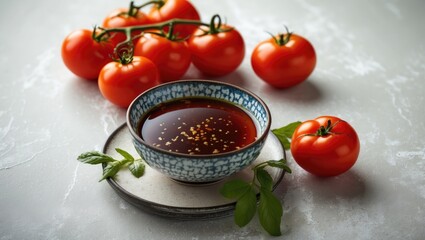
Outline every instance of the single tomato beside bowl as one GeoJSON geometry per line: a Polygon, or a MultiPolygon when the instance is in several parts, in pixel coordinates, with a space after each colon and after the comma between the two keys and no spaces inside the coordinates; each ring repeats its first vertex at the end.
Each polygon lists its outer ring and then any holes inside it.
{"type": "Polygon", "coordinates": [[[305,38],[299,35],[288,32],[287,34],[279,34],[259,43],[254,49],[251,56],[251,64],[253,69],[257,76],[270,85],[277,88],[288,88],[296,85],[306,80],[314,70],[316,63],[316,54],[313,45],[305,38]]]}
{"type": "Polygon", "coordinates": [[[360,150],[360,144],[358,136],[354,128],[347,122],[339,118],[332,116],[322,116],[313,120],[309,120],[302,123],[296,128],[293,134],[291,145],[291,153],[296,162],[305,170],[317,176],[326,177],[339,175],[349,170],[356,163],[360,150]]]}
{"type": "Polygon", "coordinates": [[[99,75],[98,83],[101,94],[108,100],[114,104],[124,108],[127,108],[134,99],[140,94],[148,89],[157,85],[160,83],[158,69],[152,61],[144,57],[139,56],[135,56],[127,62],[111,62],[103,67],[99,75]]]}

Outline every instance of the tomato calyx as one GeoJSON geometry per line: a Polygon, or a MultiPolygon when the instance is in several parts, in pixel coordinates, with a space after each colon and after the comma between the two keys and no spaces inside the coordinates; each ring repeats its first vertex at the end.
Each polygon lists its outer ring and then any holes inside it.
{"type": "Polygon", "coordinates": [[[281,33],[280,33],[276,36],[270,33],[269,33],[276,43],[277,45],[282,46],[286,45],[290,40],[293,33],[289,31],[289,30],[285,25],[286,33],[287,34],[281,33]]]}
{"type": "Polygon", "coordinates": [[[117,15],[117,16],[130,17],[134,17],[132,18],[136,17],[139,11],[139,9],[142,7],[138,7],[134,5],[134,1],[131,1],[130,3],[130,7],[129,7],[127,12],[122,12],[117,15]]]}
{"type": "Polygon", "coordinates": [[[190,36],[179,38],[179,32],[175,33],[174,28],[175,30],[175,22],[172,21],[168,23],[168,30],[166,32],[165,28],[167,25],[166,25],[161,29],[158,31],[145,31],[140,34],[132,38],[137,38],[141,37],[145,34],[150,34],[165,38],[171,41],[175,42],[179,42],[186,41],[190,36]]]}
{"type": "Polygon", "coordinates": [[[156,1],[152,1],[150,2],[156,4],[156,5],[158,9],[162,8],[165,4],[166,2],[163,0],[160,0],[156,1]]]}
{"type": "Polygon", "coordinates": [[[297,137],[311,136],[320,137],[324,137],[331,134],[341,134],[332,131],[335,126],[342,121],[340,120],[339,120],[332,124],[331,120],[329,119],[328,118],[326,126],[323,125],[319,127],[315,133],[306,134],[300,135],[297,137]]]}
{"type": "Polygon", "coordinates": [[[179,33],[178,32],[174,33],[175,25],[175,23],[174,22],[170,22],[169,25],[169,27],[167,31],[163,31],[165,30],[163,29],[162,28],[160,33],[152,33],[160,36],[164,37],[167,39],[171,41],[179,42],[184,41],[186,41],[190,36],[185,37],[181,38],[178,37],[179,33]]]}
{"type": "Polygon", "coordinates": [[[92,35],[93,36],[91,36],[94,41],[98,43],[106,42],[110,41],[108,40],[116,33],[111,34],[109,31],[107,34],[100,35],[97,35],[98,31],[99,30],[103,31],[106,30],[102,27],[98,26],[95,25],[93,28],[92,35]]]}
{"type": "Polygon", "coordinates": [[[210,34],[217,34],[223,32],[228,32],[233,30],[233,28],[231,27],[223,26],[221,18],[218,14],[215,14],[211,19],[210,23],[208,26],[208,30],[203,28],[199,28],[201,29],[203,33],[196,36],[199,37],[204,36],[210,34]]]}
{"type": "Polygon", "coordinates": [[[152,0],[137,6],[137,5],[134,4],[134,1],[131,1],[128,10],[128,12],[124,12],[117,15],[118,16],[132,17],[136,17],[140,9],[144,7],[152,4],[156,4],[158,8],[161,8],[165,3],[165,1],[161,0],[152,0]]]}
{"type": "Polygon", "coordinates": [[[334,126],[340,122],[341,121],[338,121],[333,124],[331,124],[331,120],[330,119],[327,121],[327,125],[326,127],[324,126],[320,126],[315,135],[316,136],[318,136],[323,137],[333,133],[332,130],[334,126]]]}
{"type": "Polygon", "coordinates": [[[217,14],[215,14],[211,19],[209,27],[210,30],[209,31],[210,34],[216,34],[220,32],[231,31],[228,29],[223,29],[222,26],[222,22],[221,17],[217,14]]]}
{"type": "Polygon", "coordinates": [[[134,50],[132,42],[130,41],[129,43],[125,44],[119,44],[115,49],[113,57],[112,55],[111,57],[113,61],[118,62],[124,65],[126,65],[132,62],[133,60],[134,54],[134,50]]]}
{"type": "Polygon", "coordinates": [[[134,4],[134,1],[131,1],[129,7],[127,11],[118,13],[114,17],[134,18],[137,18],[137,16],[139,12],[140,9],[148,5],[157,3],[159,1],[150,1],[141,5],[138,6],[134,4]]]}

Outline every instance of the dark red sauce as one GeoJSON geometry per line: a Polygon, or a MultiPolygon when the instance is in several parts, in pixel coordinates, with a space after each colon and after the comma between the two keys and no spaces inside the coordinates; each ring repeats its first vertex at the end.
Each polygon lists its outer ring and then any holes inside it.
{"type": "Polygon", "coordinates": [[[169,151],[187,154],[214,154],[232,151],[243,147],[255,141],[257,134],[255,124],[251,117],[243,110],[239,107],[230,103],[210,98],[194,98],[185,98],[163,103],[150,111],[141,120],[139,127],[139,134],[144,141],[153,146],[169,151]]]}

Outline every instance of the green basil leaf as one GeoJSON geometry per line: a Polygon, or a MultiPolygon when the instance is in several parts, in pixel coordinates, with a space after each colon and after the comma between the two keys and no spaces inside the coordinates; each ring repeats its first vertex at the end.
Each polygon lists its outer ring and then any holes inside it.
{"type": "Polygon", "coordinates": [[[278,161],[274,160],[267,161],[267,164],[272,167],[276,167],[284,170],[285,172],[292,173],[292,170],[288,167],[290,166],[287,166],[285,159],[282,159],[278,161]]]}
{"type": "Polygon", "coordinates": [[[290,148],[290,142],[289,140],[291,139],[293,134],[295,130],[301,123],[302,122],[298,121],[289,124],[283,127],[277,129],[273,129],[272,132],[279,140],[285,150],[289,150],[290,148]]]}
{"type": "Polygon", "coordinates": [[[236,224],[240,227],[242,227],[246,225],[251,221],[254,216],[256,212],[257,205],[257,201],[256,194],[252,186],[237,200],[234,215],[234,220],[236,224]]]}
{"type": "Polygon", "coordinates": [[[80,154],[77,159],[78,161],[89,164],[94,164],[107,163],[115,161],[113,158],[105,154],[95,151],[90,151],[92,152],[88,152],[80,154]]]}
{"type": "Polygon", "coordinates": [[[273,187],[273,180],[269,173],[266,170],[262,169],[257,169],[256,173],[256,177],[261,186],[261,188],[264,188],[271,191],[273,187]]]}
{"type": "Polygon", "coordinates": [[[276,131],[284,135],[288,136],[288,138],[292,138],[292,136],[295,130],[302,122],[301,121],[297,121],[295,122],[289,123],[289,124],[278,129],[274,129],[274,131],[276,131]]]}
{"type": "Polygon", "coordinates": [[[107,165],[103,170],[103,175],[99,182],[109,177],[111,177],[115,176],[118,171],[119,171],[122,166],[123,163],[119,161],[115,161],[107,164],[107,165]]]}
{"type": "Polygon", "coordinates": [[[243,180],[236,179],[225,183],[219,190],[221,195],[227,198],[232,199],[237,199],[239,198],[248,191],[251,187],[251,185],[243,180]]]}
{"type": "Polygon", "coordinates": [[[119,148],[115,148],[115,150],[127,160],[134,161],[134,160],[133,156],[126,151],[119,148]]]}
{"type": "Polygon", "coordinates": [[[282,135],[278,133],[274,132],[274,130],[272,130],[272,131],[278,139],[280,142],[282,146],[285,150],[289,150],[290,148],[290,142],[287,137],[286,135],[282,135]]]}
{"type": "Polygon", "coordinates": [[[260,188],[260,198],[258,210],[260,223],[265,230],[272,236],[280,236],[281,234],[280,225],[283,212],[282,206],[280,201],[274,196],[272,192],[264,188],[260,188]]]}
{"type": "Polygon", "coordinates": [[[139,178],[144,174],[145,166],[141,159],[137,159],[133,161],[128,167],[130,171],[135,177],[139,178]]]}

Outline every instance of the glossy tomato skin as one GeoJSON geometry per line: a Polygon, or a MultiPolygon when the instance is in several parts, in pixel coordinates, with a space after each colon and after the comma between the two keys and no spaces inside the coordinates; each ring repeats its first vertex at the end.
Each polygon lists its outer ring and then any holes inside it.
{"type": "Polygon", "coordinates": [[[251,64],[255,73],[264,81],[274,87],[279,88],[288,88],[298,84],[306,80],[313,71],[316,65],[316,54],[313,45],[306,39],[301,36],[294,34],[292,34],[289,41],[283,45],[279,45],[274,37],[259,43],[254,49],[251,56],[251,64]]]}
{"type": "MultiPolygon", "coordinates": [[[[126,27],[151,24],[151,22],[145,13],[139,10],[135,16],[130,16],[127,14],[129,9],[127,8],[118,8],[105,17],[103,21],[102,26],[106,28],[111,28],[126,27]]],[[[115,45],[121,42],[126,40],[126,34],[118,32],[112,37],[112,40],[115,45]]],[[[132,31],[132,37],[133,37],[141,33],[141,31],[132,31]]]]}
{"type": "Polygon", "coordinates": [[[147,58],[151,60],[158,68],[160,76],[161,82],[167,82],[177,80],[181,78],[185,74],[189,67],[191,63],[191,54],[185,41],[172,41],[164,37],[159,36],[152,34],[146,34],[140,38],[135,47],[134,51],[134,55],[138,56],[142,56],[147,58]]]}
{"type": "Polygon", "coordinates": [[[61,51],[62,60],[69,70],[78,76],[84,79],[96,81],[103,66],[112,61],[111,56],[113,52],[114,48],[113,44],[106,42],[97,42],[92,39],[92,30],[82,29],[71,32],[64,40],[62,44],[61,51]]]}
{"type": "Polygon", "coordinates": [[[292,155],[296,162],[305,170],[315,175],[323,177],[335,176],[343,173],[350,169],[356,162],[360,151],[360,144],[358,136],[354,128],[345,121],[333,116],[322,116],[313,120],[309,120],[304,122],[296,128],[292,137],[291,148],[292,155]],[[318,129],[322,126],[327,126],[330,119],[332,128],[330,133],[324,136],[319,136],[315,135],[318,129]]]}
{"type": "MultiPolygon", "coordinates": [[[[203,31],[199,28],[188,41],[190,51],[192,54],[192,61],[195,67],[203,73],[207,75],[216,77],[228,74],[237,69],[237,68],[243,61],[245,54],[245,44],[243,38],[239,32],[235,29],[228,31],[212,34],[202,35],[203,31]]],[[[225,26],[222,28],[230,28],[229,26],[225,26]]]]}
{"type": "Polygon", "coordinates": [[[138,56],[135,56],[131,63],[124,65],[118,62],[112,62],[105,65],[99,75],[98,85],[101,92],[104,97],[114,104],[124,108],[127,108],[134,99],[140,94],[150,88],[159,84],[159,75],[158,70],[153,62],[146,58],[138,56]]]}
{"type": "MultiPolygon", "coordinates": [[[[148,17],[152,23],[157,23],[169,20],[176,18],[192,20],[201,20],[198,12],[191,2],[188,0],[165,0],[164,6],[154,5],[148,13],[148,17]]],[[[185,38],[189,36],[197,29],[197,25],[179,25],[174,28],[173,32],[174,34],[178,33],[178,37],[185,38]]]]}

